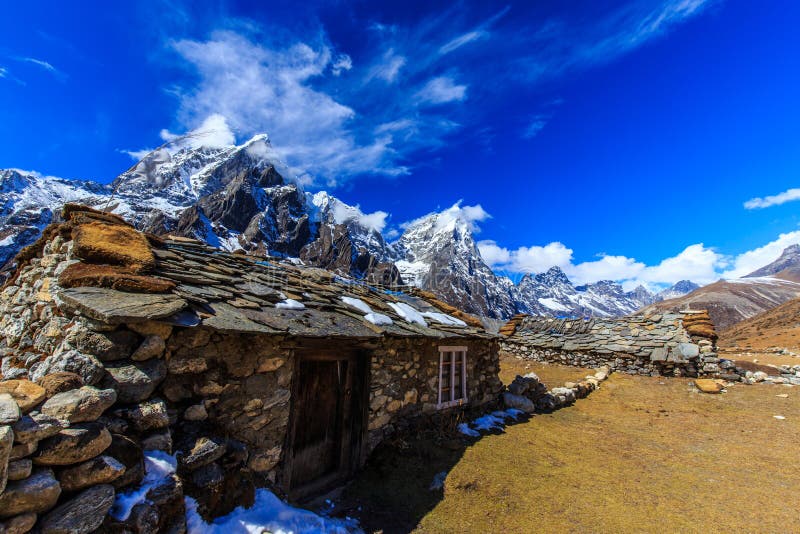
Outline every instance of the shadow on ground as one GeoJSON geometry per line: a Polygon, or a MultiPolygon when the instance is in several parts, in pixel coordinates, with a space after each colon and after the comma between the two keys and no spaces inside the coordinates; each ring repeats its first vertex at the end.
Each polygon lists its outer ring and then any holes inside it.
{"type": "MultiPolygon", "coordinates": [[[[383,443],[372,453],[365,467],[337,499],[336,516],[356,517],[364,531],[370,533],[400,534],[413,531],[419,523],[444,497],[443,477],[458,463],[468,448],[491,434],[501,434],[501,430],[495,430],[478,438],[472,438],[459,434],[454,423],[452,427],[436,434],[431,433],[391,440],[383,443]],[[433,483],[438,476],[440,480],[438,485],[433,483]]],[[[507,426],[523,423],[529,420],[530,416],[521,415],[517,420],[507,419],[507,426]]]]}

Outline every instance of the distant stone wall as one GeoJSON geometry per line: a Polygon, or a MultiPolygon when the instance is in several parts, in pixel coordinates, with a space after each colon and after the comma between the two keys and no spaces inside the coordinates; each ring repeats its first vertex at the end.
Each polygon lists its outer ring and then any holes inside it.
{"type": "Polygon", "coordinates": [[[501,350],[527,359],[594,368],[606,365],[613,371],[654,376],[723,376],[736,373],[732,362],[718,358],[715,342],[716,335],[706,312],[683,312],[611,319],[583,319],[563,320],[533,317],[518,317],[502,330],[508,335],[501,340],[501,350]]]}
{"type": "MultiPolygon", "coordinates": [[[[274,483],[280,477],[289,422],[293,371],[304,340],[282,335],[225,333],[207,328],[173,326],[155,321],[110,325],[86,318],[59,299],[58,275],[74,263],[70,239],[56,234],[0,294],[0,531],[26,532],[34,527],[43,531],[180,532],[185,528],[184,494],[196,497],[199,512],[208,518],[252,502],[254,487],[274,483]],[[137,505],[124,522],[107,515],[117,492],[135,489],[143,480],[146,450],[178,452],[178,473],[147,493],[147,502],[137,505]]],[[[389,435],[497,402],[502,385],[497,377],[499,365],[496,339],[470,339],[390,338],[336,341],[336,345],[363,350],[371,356],[368,422],[369,449],[389,435]],[[468,405],[439,412],[436,405],[440,345],[467,345],[468,405]]]]}

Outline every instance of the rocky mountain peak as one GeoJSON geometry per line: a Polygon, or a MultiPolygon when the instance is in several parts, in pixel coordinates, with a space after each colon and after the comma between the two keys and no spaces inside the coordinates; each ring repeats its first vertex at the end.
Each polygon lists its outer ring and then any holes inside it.
{"type": "Polygon", "coordinates": [[[800,245],[795,244],[785,248],[777,259],[773,262],[745,276],[745,278],[749,278],[769,276],[774,276],[794,281],[800,281],[800,245]]]}

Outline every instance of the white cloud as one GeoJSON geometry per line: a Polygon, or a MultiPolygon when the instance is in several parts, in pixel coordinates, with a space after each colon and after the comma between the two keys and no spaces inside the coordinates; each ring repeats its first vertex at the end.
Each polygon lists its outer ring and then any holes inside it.
{"type": "Polygon", "coordinates": [[[421,90],[416,93],[417,100],[423,103],[436,104],[441,104],[453,101],[460,101],[466,99],[467,86],[456,84],[450,76],[441,76],[429,80],[421,90]]]}
{"type": "Polygon", "coordinates": [[[443,55],[451,52],[471,42],[488,37],[489,33],[481,29],[476,31],[471,31],[458,36],[439,48],[439,53],[443,55]]]}
{"type": "Polygon", "coordinates": [[[778,194],[769,196],[752,198],[744,203],[744,207],[747,209],[760,209],[783,204],[791,201],[800,200],[800,188],[792,188],[778,194]]]}
{"type": "Polygon", "coordinates": [[[401,69],[405,65],[407,61],[405,57],[396,53],[393,47],[385,52],[381,58],[370,70],[367,75],[367,81],[377,78],[389,83],[394,83],[397,79],[401,69]]]}
{"type": "Polygon", "coordinates": [[[534,137],[544,128],[547,123],[548,116],[542,115],[535,115],[531,120],[531,121],[524,131],[522,137],[526,139],[530,139],[534,137]]]}
{"type": "Polygon", "coordinates": [[[391,146],[393,139],[389,133],[362,143],[356,140],[350,124],[357,117],[354,110],[312,86],[312,80],[321,77],[332,63],[332,52],[325,44],[314,48],[304,43],[297,43],[287,48],[269,48],[230,31],[214,32],[208,41],[183,40],[172,43],[174,50],[196,70],[200,79],[196,88],[177,90],[180,102],[179,121],[189,129],[196,129],[200,121],[215,115],[224,117],[230,129],[245,137],[264,132],[269,133],[275,151],[301,180],[310,181],[313,176],[325,176],[329,185],[335,185],[340,178],[367,172],[394,176],[407,173],[407,167],[395,164],[396,154],[391,146]]]}
{"type": "Polygon", "coordinates": [[[510,251],[506,248],[500,247],[494,240],[485,240],[477,243],[478,248],[482,258],[489,265],[503,265],[509,263],[511,259],[510,251]]]}
{"type": "Polygon", "coordinates": [[[8,72],[6,68],[2,67],[0,67],[0,78],[2,78],[6,77],[7,72],[8,72]]]}
{"type": "Polygon", "coordinates": [[[620,255],[601,255],[598,260],[577,263],[573,263],[573,250],[558,241],[542,246],[521,247],[513,251],[499,246],[493,241],[481,241],[479,248],[484,259],[490,266],[508,271],[522,273],[538,273],[543,272],[554,266],[561,268],[575,284],[593,283],[602,280],[625,282],[627,286],[645,285],[649,287],[669,285],[687,279],[700,283],[708,283],[720,278],[719,269],[726,264],[726,258],[701,244],[691,245],[674,257],[667,258],[655,265],[649,266],[633,258],[620,255]]]}
{"type": "Polygon", "coordinates": [[[792,245],[800,244],[800,231],[794,231],[780,234],[778,238],[767,244],[749,251],[740,254],[731,260],[727,270],[721,273],[722,277],[728,279],[742,277],[776,260],[781,254],[784,249],[792,245]]]}
{"type": "Polygon", "coordinates": [[[352,61],[349,55],[345,54],[341,54],[335,60],[331,67],[331,71],[334,76],[338,76],[344,71],[348,71],[352,69],[352,61]]]}
{"type": "Polygon", "coordinates": [[[335,202],[332,208],[333,217],[335,222],[339,224],[347,224],[348,222],[355,221],[367,228],[372,229],[380,233],[386,227],[387,221],[388,213],[383,211],[378,211],[371,213],[364,213],[358,205],[354,206],[350,206],[340,202],[335,202]]]}

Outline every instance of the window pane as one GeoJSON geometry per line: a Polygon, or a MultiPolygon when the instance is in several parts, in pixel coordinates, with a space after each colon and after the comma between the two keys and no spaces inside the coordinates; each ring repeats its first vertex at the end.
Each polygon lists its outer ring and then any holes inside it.
{"type": "Polygon", "coordinates": [[[444,352],[442,356],[441,381],[440,385],[441,399],[442,402],[447,402],[452,400],[451,368],[452,362],[452,352],[444,352]]]}
{"type": "Polygon", "coordinates": [[[463,370],[462,364],[464,356],[464,352],[454,352],[453,375],[453,400],[464,398],[463,391],[462,369],[463,370]]]}

